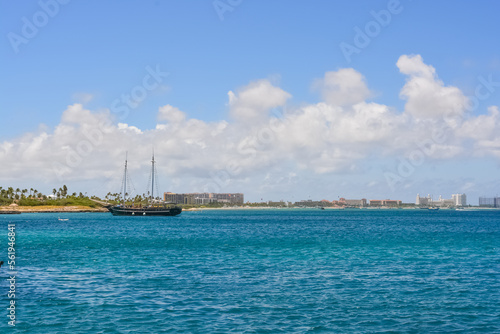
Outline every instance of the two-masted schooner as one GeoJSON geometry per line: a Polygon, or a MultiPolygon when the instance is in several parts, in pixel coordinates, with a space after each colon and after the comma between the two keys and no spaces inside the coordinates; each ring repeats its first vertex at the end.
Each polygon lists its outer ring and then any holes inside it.
{"type": "Polygon", "coordinates": [[[123,189],[123,200],[122,204],[116,205],[109,205],[105,206],[113,215],[118,216],[174,216],[178,215],[182,212],[182,208],[172,203],[168,203],[160,201],[156,201],[153,196],[154,192],[155,178],[156,174],[154,152],[152,157],[151,182],[151,191],[150,202],[146,205],[127,205],[125,204],[127,184],[126,185],[127,177],[127,171],[128,157],[125,161],[123,189]]]}

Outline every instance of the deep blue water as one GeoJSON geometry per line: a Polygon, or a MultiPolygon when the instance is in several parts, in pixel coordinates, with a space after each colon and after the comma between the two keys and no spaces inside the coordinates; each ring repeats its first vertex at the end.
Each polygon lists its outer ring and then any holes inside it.
{"type": "MultiPolygon", "coordinates": [[[[500,211],[477,212],[408,210],[250,210],[246,211],[219,211],[183,212],[179,217],[114,217],[109,214],[27,214],[1,217],[0,260],[7,261],[7,223],[16,223],[16,254],[18,274],[16,278],[16,332],[37,333],[287,333],[397,333],[500,333],[500,211]],[[70,219],[61,222],[58,217],[70,219]]],[[[13,331],[7,324],[8,282],[3,279],[0,284],[1,300],[0,333],[13,331]]],[[[8,278],[5,264],[0,270],[2,278],[8,278]]]]}

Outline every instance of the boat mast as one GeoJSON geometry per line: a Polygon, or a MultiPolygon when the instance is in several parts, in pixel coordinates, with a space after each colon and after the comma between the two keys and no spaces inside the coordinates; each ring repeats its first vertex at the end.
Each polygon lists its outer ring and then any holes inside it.
{"type": "Polygon", "coordinates": [[[153,203],[154,197],[154,188],[155,166],[154,154],[154,150],[153,148],[152,159],[152,173],[151,171],[152,178],[151,187],[152,185],[151,196],[151,200],[153,203]]]}
{"type": "Polygon", "coordinates": [[[125,167],[124,172],[124,181],[123,198],[123,202],[125,205],[126,195],[126,191],[127,173],[127,166],[128,154],[128,150],[126,153],[125,167]]]}

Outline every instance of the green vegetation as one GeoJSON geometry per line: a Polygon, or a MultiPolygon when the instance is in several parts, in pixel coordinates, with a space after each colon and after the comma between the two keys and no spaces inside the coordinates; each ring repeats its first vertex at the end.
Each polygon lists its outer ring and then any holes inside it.
{"type": "Polygon", "coordinates": [[[87,197],[81,197],[67,196],[69,197],[58,199],[51,199],[41,200],[28,198],[26,199],[19,200],[18,204],[21,206],[47,206],[45,205],[54,206],[86,206],[94,208],[95,207],[99,207],[99,205],[92,201],[87,197]]]}
{"type": "Polygon", "coordinates": [[[208,203],[197,207],[212,208],[221,208],[225,206],[226,205],[227,205],[226,203],[212,202],[213,203],[208,203]]]}
{"type": "Polygon", "coordinates": [[[5,206],[9,205],[13,203],[13,200],[6,198],[0,197],[0,206],[5,206]]]}
{"type": "MultiPolygon", "coordinates": [[[[10,187],[6,188],[0,187],[0,206],[7,206],[13,203],[23,206],[84,206],[94,208],[102,206],[91,200],[93,199],[103,201],[113,205],[123,203],[122,194],[118,193],[109,193],[102,199],[96,196],[89,197],[85,194],[75,192],[69,195],[67,186],[64,185],[59,189],[54,188],[51,194],[47,195],[33,188],[27,189],[23,189],[10,187]]],[[[242,206],[267,208],[272,207],[278,208],[307,207],[315,208],[322,207],[329,207],[333,206],[332,202],[324,201],[303,201],[294,203],[281,201],[270,201],[266,202],[257,202],[253,203],[247,202],[242,206]]],[[[132,206],[146,206],[152,203],[148,193],[129,198],[129,194],[126,194],[127,199],[124,204],[132,206]]],[[[214,202],[202,205],[192,204],[181,204],[182,209],[201,208],[220,208],[233,206],[232,204],[220,202],[214,202]]],[[[398,206],[393,207],[406,208],[416,207],[413,203],[402,203],[398,206]]],[[[154,202],[163,200],[159,197],[156,197],[154,202]]]]}
{"type": "MultiPolygon", "coordinates": [[[[134,197],[129,197],[128,192],[126,195],[127,198],[124,203],[125,205],[134,206],[145,206],[152,202],[149,196],[149,192],[146,194],[141,195],[137,195],[134,197]]],[[[108,192],[103,200],[95,196],[90,197],[94,199],[107,202],[107,203],[115,205],[118,204],[123,203],[122,193],[112,193],[108,192]]],[[[159,197],[153,198],[155,203],[163,200],[159,197]]]]}
{"type": "Polygon", "coordinates": [[[89,197],[80,192],[79,194],[75,193],[68,195],[68,189],[66,185],[60,188],[52,190],[52,196],[46,195],[33,188],[28,189],[24,189],[9,187],[5,189],[0,186],[0,205],[5,206],[15,203],[21,206],[75,206],[100,207],[95,202],[91,201],[89,197]]]}

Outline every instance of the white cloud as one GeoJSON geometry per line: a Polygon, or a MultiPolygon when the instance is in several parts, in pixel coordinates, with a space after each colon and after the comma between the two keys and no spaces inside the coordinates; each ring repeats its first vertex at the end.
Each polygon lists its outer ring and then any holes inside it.
{"type": "Polygon", "coordinates": [[[279,107],[284,105],[291,95],[280,88],[274,86],[267,80],[261,80],[259,81],[253,82],[239,90],[236,94],[231,91],[228,94],[229,100],[230,114],[235,120],[245,122],[253,122],[262,120],[267,118],[269,111],[273,108],[279,107]]]}
{"type": "Polygon", "coordinates": [[[480,115],[476,117],[473,117],[467,120],[462,124],[459,134],[463,137],[468,138],[472,138],[478,140],[491,140],[500,137],[500,133],[498,131],[500,124],[500,113],[498,107],[494,106],[488,108],[489,114],[487,115],[480,115]]]}
{"type": "Polygon", "coordinates": [[[363,76],[358,72],[351,68],[347,68],[336,71],[326,72],[324,78],[316,81],[314,87],[320,91],[325,102],[338,106],[346,106],[356,104],[364,101],[372,95],[366,84],[363,76]]]}
{"type": "Polygon", "coordinates": [[[129,126],[128,124],[124,123],[118,123],[117,126],[119,128],[117,129],[125,132],[130,131],[136,134],[142,134],[142,131],[138,128],[134,126],[129,126]]]}
{"type": "Polygon", "coordinates": [[[500,158],[500,112],[498,106],[492,106],[488,108],[489,114],[487,115],[480,115],[476,117],[472,117],[464,122],[458,132],[460,136],[465,139],[474,139],[474,144],[473,149],[476,155],[482,156],[487,155],[492,155],[500,158]]]}
{"type": "Polygon", "coordinates": [[[53,182],[92,180],[103,180],[122,166],[125,151],[129,152],[131,171],[145,170],[150,159],[151,147],[155,148],[160,172],[176,184],[188,184],[190,188],[182,191],[194,191],[216,186],[223,190],[231,190],[231,182],[238,181],[240,185],[281,189],[305,186],[299,182],[312,182],[303,175],[334,173],[354,173],[358,176],[364,169],[368,158],[395,159],[406,155],[418,148],[418,144],[432,137],[434,132],[445,129],[446,135],[442,141],[431,143],[426,159],[451,159],[458,156],[500,156],[500,115],[497,107],[490,107],[488,115],[472,116],[451,126],[445,116],[449,113],[462,114],[465,98],[458,88],[445,86],[438,78],[433,67],[425,64],[420,56],[402,56],[397,63],[400,70],[408,79],[400,94],[408,100],[403,113],[388,106],[365,101],[371,95],[362,75],[351,68],[326,73],[320,85],[325,101],[292,109],[285,104],[292,95],[266,80],[253,82],[234,93],[228,92],[230,121],[209,122],[190,118],[186,113],[171,105],[160,106],[157,117],[158,123],[153,129],[140,129],[131,124],[123,123],[114,124],[111,112],[96,112],[86,109],[80,104],[70,105],[62,114],[60,123],[52,130],[42,126],[36,133],[31,133],[0,143],[0,158],[3,167],[0,179],[32,178],[53,182]],[[272,108],[282,108],[284,113],[279,117],[269,115],[272,108]],[[278,182],[264,178],[268,174],[278,182]]]}
{"type": "Polygon", "coordinates": [[[158,121],[166,121],[172,123],[180,123],[184,122],[186,118],[186,114],[177,108],[170,105],[165,105],[167,106],[160,107],[158,115],[158,121]]]}
{"type": "Polygon", "coordinates": [[[407,81],[400,93],[401,97],[407,100],[405,107],[405,111],[417,118],[441,118],[445,116],[462,115],[467,105],[467,99],[463,93],[456,87],[450,86],[445,86],[443,82],[438,78],[433,67],[424,63],[421,55],[404,55],[399,58],[397,65],[400,72],[408,76],[407,81]]]}

